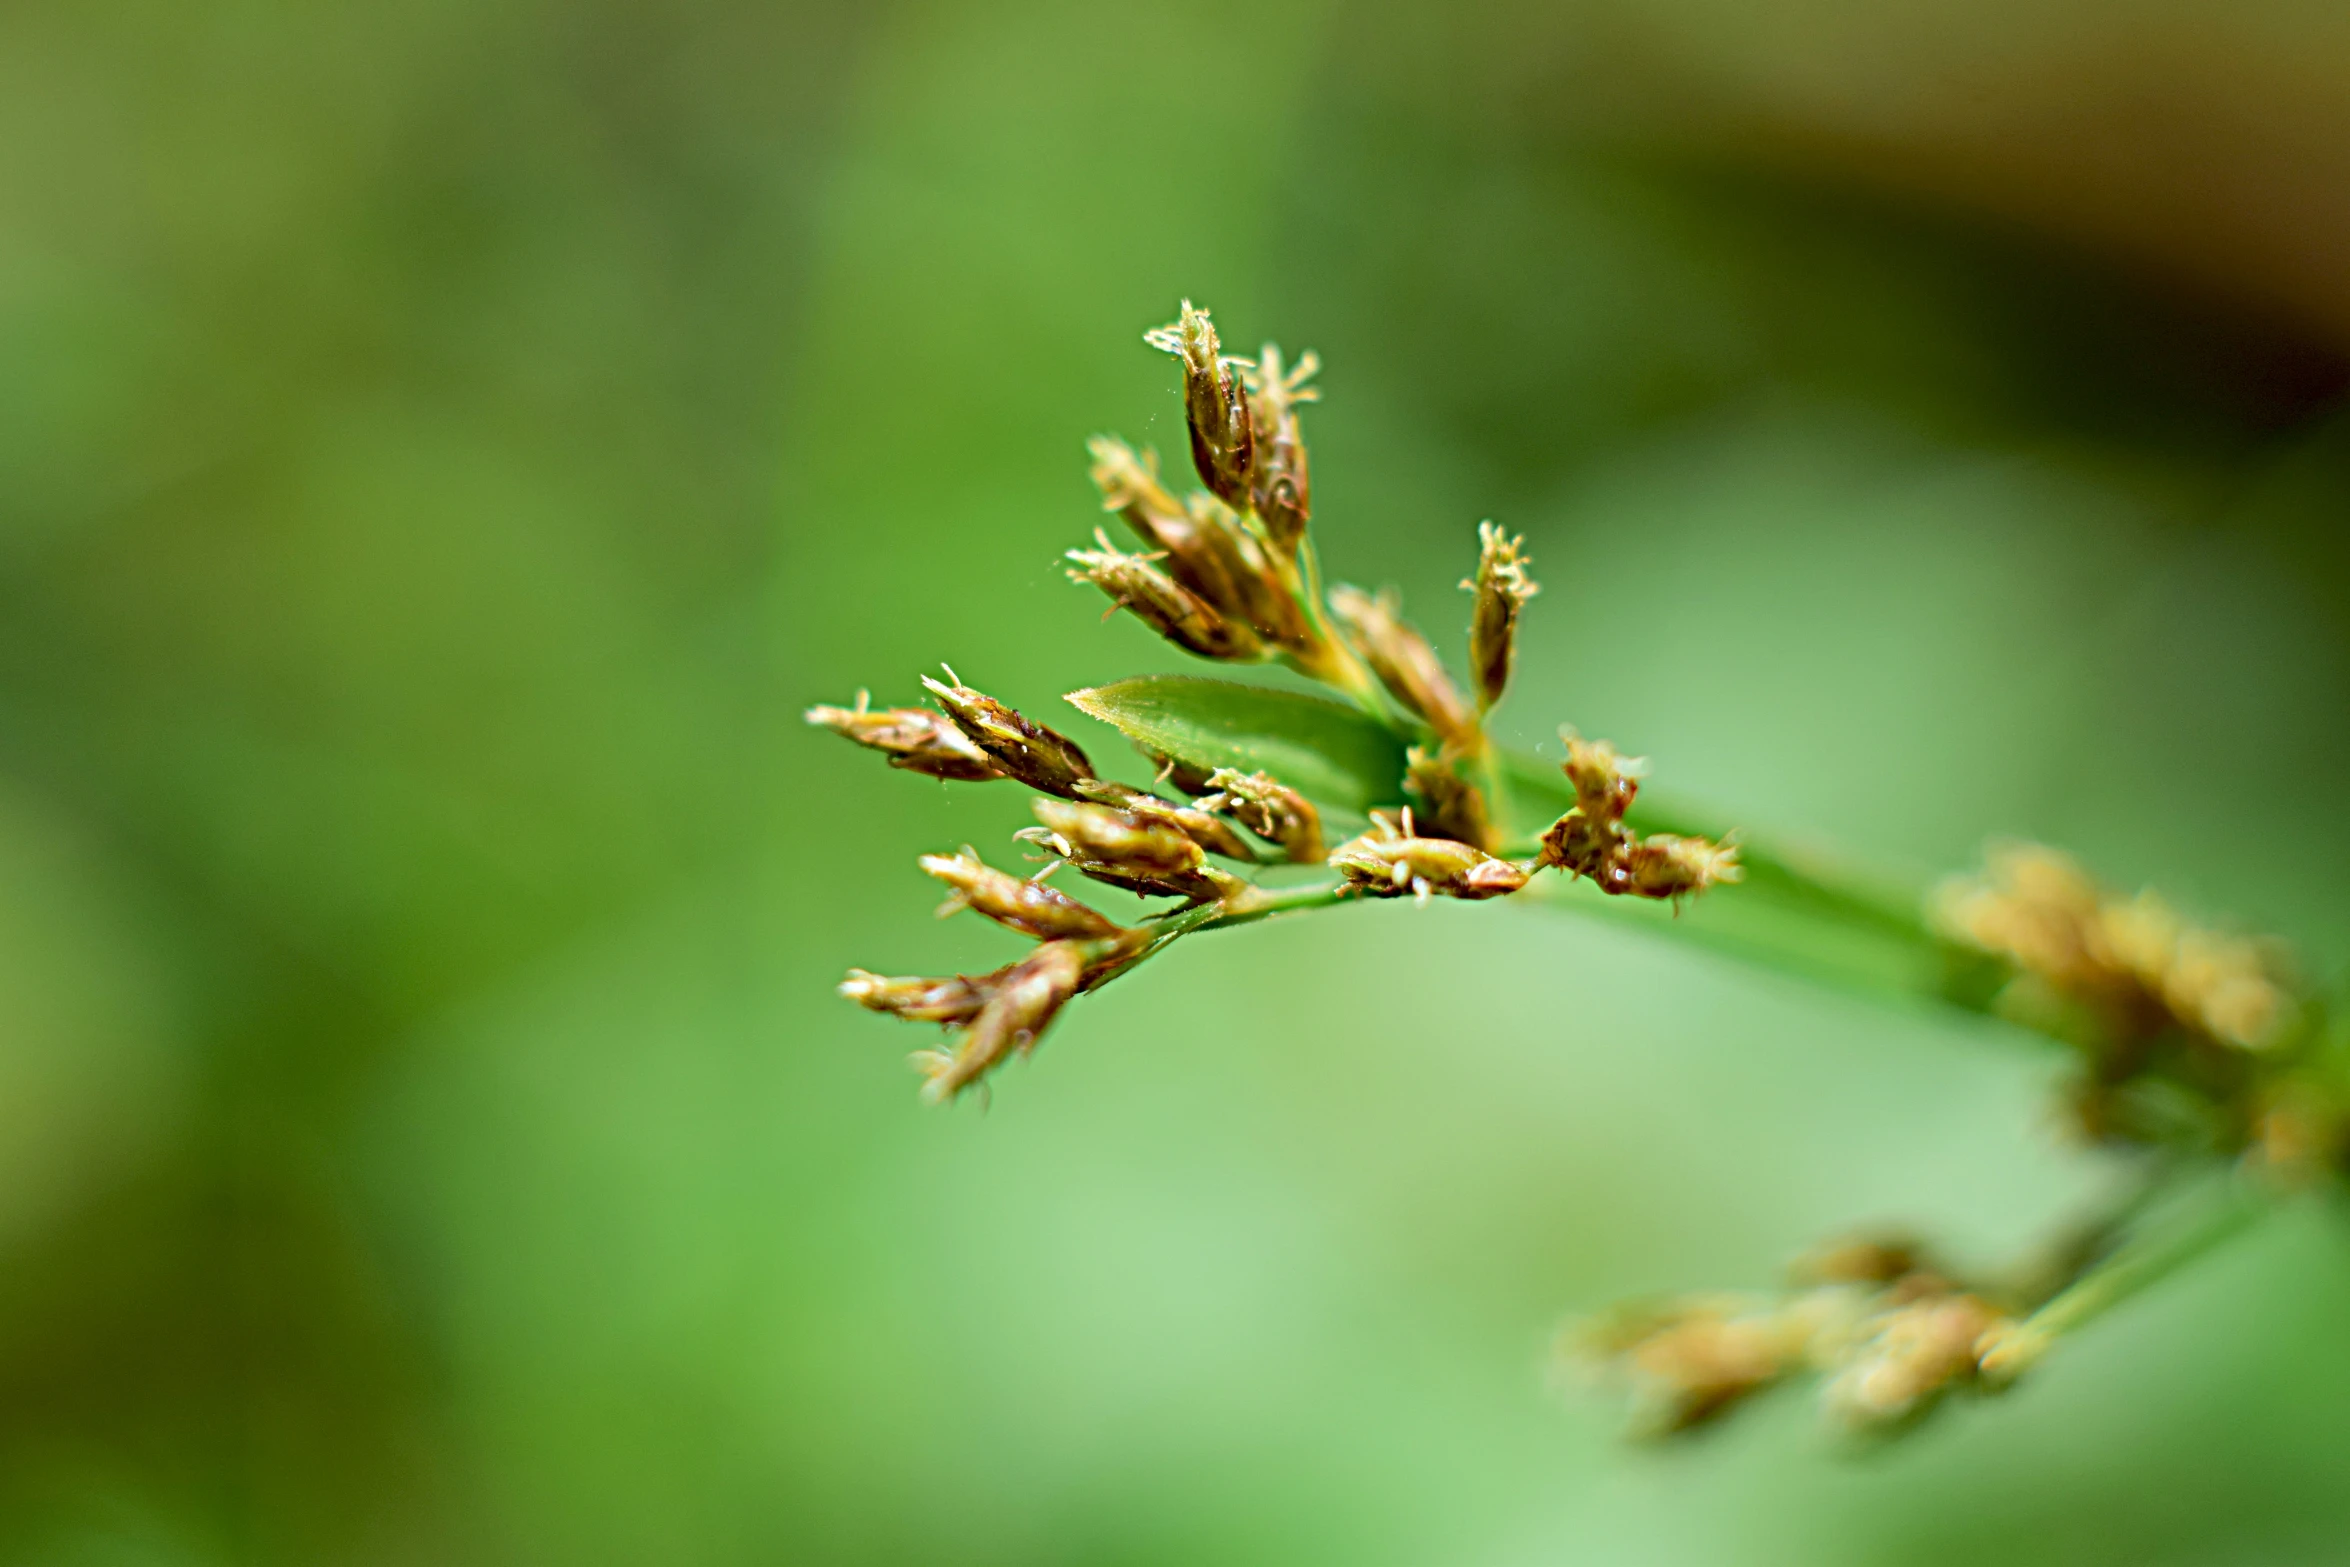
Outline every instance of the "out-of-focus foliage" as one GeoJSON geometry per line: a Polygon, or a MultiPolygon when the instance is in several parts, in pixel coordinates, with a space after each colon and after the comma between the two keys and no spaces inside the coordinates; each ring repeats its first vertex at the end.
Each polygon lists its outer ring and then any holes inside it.
{"type": "Polygon", "coordinates": [[[2086,1338],[2039,1382],[1868,1466],[1832,1465],[1785,1419],[1667,1461],[1619,1452],[1599,1410],[1545,1401],[1535,1367],[1555,1315],[1639,1287],[1753,1278],[1860,1203],[1995,1251],[2072,1198],[2082,1177],[2033,1128],[2040,1069],[1994,1034],[1880,1015],[1602,927],[1407,904],[1199,943],[1077,1010],[986,1116],[917,1110],[897,1030],[828,994],[851,962],[908,972],[1000,962],[991,932],[909,922],[934,896],[906,846],[1002,845],[1024,802],[897,775],[796,722],[809,700],[907,700],[936,659],[1024,707],[1164,660],[1057,569],[1094,520],[1082,440],[1105,427],[1178,451],[1167,363],[1138,340],[1189,292],[1231,336],[1321,349],[1315,524],[1338,576],[1388,571],[1438,627],[1488,514],[1525,533],[1545,585],[1503,724],[1529,743],[1564,719],[1670,761],[1675,783],[1742,821],[1949,866],[1998,829],[2073,845],[2107,876],[2292,935],[2324,974],[2349,950],[2350,433],[2336,412],[2350,337],[2350,36],[2325,7],[1642,2],[1553,7],[485,5],[29,0],[0,20],[0,1557],[18,1561],[2171,1562],[2322,1558],[2343,1536],[2350,1261],[2323,1221],[2288,1223],[2086,1338]]]}

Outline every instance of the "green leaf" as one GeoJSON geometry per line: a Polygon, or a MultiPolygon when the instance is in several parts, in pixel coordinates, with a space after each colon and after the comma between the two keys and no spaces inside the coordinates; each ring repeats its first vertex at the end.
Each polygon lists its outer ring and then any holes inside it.
{"type": "Polygon", "coordinates": [[[1379,722],[1349,707],[1316,697],[1231,682],[1191,676],[1146,676],[1070,693],[1067,699],[1086,714],[1110,724],[1145,747],[1197,767],[1261,771],[1323,805],[1358,813],[1401,800],[1405,745],[1379,722]]]}

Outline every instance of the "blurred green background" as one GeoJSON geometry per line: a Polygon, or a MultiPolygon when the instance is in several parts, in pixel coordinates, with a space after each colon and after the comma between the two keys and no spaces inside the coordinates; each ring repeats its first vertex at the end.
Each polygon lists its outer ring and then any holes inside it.
{"type": "Polygon", "coordinates": [[[1543,1348],[1559,1316],[1632,1290],[1758,1283],[1819,1233],[1896,1218],[1991,1259],[2090,1188],[2046,1118],[2047,1063],[1991,1030],[1893,1015],[1540,909],[1377,906],[1201,941],[1079,1008],[985,1113],[923,1111],[900,1058],[919,1036],[832,997],[841,970],[992,966],[1013,943],[974,921],[936,923],[913,855],[971,840],[1002,856],[1023,800],[899,776],[798,722],[811,700],[907,700],[935,662],[1044,715],[1073,687],[1175,663],[1056,569],[1096,519],[1081,443],[1099,429],[1181,450],[1171,368],[1138,335],[1198,298],[1235,343],[1318,347],[1317,527],[1336,575],[1395,584],[1449,638],[1481,516],[1526,532],[1543,582],[1506,725],[1528,744],[1570,719],[1738,821],[1944,868],[1999,831],[2069,843],[2107,875],[2293,936],[2321,975],[2350,953],[2350,420],[2350,11],[2322,4],[1601,0],[1558,6],[518,3],[24,0],[0,10],[0,1560],[33,1562],[2132,1563],[2350,1561],[2350,1249],[2324,1214],[2291,1215],[2090,1334],[2023,1390],[1862,1464],[1831,1457],[1797,1401],[1683,1452],[1624,1451],[1607,1404],[1546,1391],[1543,1348]]]}

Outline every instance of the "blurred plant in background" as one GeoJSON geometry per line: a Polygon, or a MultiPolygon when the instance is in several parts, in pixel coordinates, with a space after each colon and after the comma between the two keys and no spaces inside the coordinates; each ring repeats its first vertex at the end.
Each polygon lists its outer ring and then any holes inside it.
{"type": "MultiPolygon", "coordinates": [[[[1769,944],[1720,890],[1642,931],[1391,899],[1203,943],[1082,1001],[1081,1021],[988,1117],[920,1113],[872,1020],[828,993],[852,961],[935,975],[994,967],[1000,939],[875,862],[1038,826],[1014,788],[914,784],[797,722],[804,700],[971,650],[961,673],[1020,712],[1160,664],[1146,627],[1071,612],[1091,431],[1182,450],[1161,376],[1121,342],[1186,288],[1322,349],[1345,383],[1314,421],[1310,507],[1330,576],[1452,604],[1476,518],[1505,518],[1544,575],[1492,733],[1505,753],[1550,745],[1553,714],[1667,763],[1670,784],[1791,854],[1821,825],[1867,864],[1958,866],[2004,834],[2289,940],[2327,993],[2350,946],[2350,613],[2345,21],[2320,7],[1623,3],[1430,8],[273,3],[30,0],[0,12],[0,1557],[22,1561],[1122,1561],[2159,1562],[2324,1559],[2341,1535],[2350,1263],[2303,1204],[2079,1338],[1988,1418],[1944,1421],[1859,1468],[1745,1429],[1668,1459],[1620,1454],[1608,1413],[1534,1390],[1560,1308],[1753,1278],[1858,1218],[1932,1235],[1939,1277],[2127,1196],[2127,1166],[2019,1135],[2067,1067],[2006,1023],[1867,1005],[1696,949],[1769,944]]],[[[1780,956],[1885,996],[1917,976],[1860,933],[1780,956]]],[[[2010,1002],[2093,1023],[2107,1004],[2051,984],[2010,1002]]]]}

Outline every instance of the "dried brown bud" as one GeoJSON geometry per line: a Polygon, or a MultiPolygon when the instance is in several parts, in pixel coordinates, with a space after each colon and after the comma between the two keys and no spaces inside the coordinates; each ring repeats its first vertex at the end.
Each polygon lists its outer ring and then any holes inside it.
{"type": "Polygon", "coordinates": [[[1523,538],[1508,538],[1491,522],[1480,523],[1481,557],[1475,577],[1460,584],[1475,595],[1470,638],[1471,669],[1480,712],[1488,711],[1500,701],[1512,671],[1517,620],[1521,606],[1540,590],[1527,573],[1527,564],[1521,554],[1523,538]]]}
{"type": "MultiPolygon", "coordinates": [[[[1260,863],[1260,858],[1229,823],[1200,806],[1175,803],[1122,784],[1099,780],[1078,786],[1087,801],[1123,810],[1143,819],[1168,826],[1183,833],[1206,852],[1245,863],[1260,863]]],[[[1197,775],[1197,781],[1206,786],[1208,775],[1197,775]]]]}
{"type": "Polygon", "coordinates": [[[1490,824],[1486,802],[1480,789],[1459,774],[1453,761],[1416,745],[1406,753],[1409,765],[1404,786],[1413,797],[1416,819],[1421,830],[1432,836],[1459,840],[1490,852],[1499,846],[1490,824]]]}
{"type": "Polygon", "coordinates": [[[855,708],[821,706],[809,707],[804,716],[809,724],[825,727],[857,744],[887,753],[890,765],[944,780],[983,781],[1007,776],[988,755],[971,742],[951,721],[928,709],[906,708],[869,711],[867,693],[860,692],[855,708]]]}
{"type": "Polygon", "coordinates": [[[1669,834],[1640,839],[1623,824],[1637,793],[1644,762],[1623,756],[1607,741],[1587,741],[1565,729],[1568,757],[1561,766],[1580,803],[1545,832],[1535,865],[1558,868],[1590,879],[1605,893],[1665,900],[1696,894],[1717,883],[1738,881],[1743,874],[1734,845],[1669,834]]]}
{"type": "Polygon", "coordinates": [[[1571,730],[1561,730],[1568,755],[1560,767],[1577,796],[1579,809],[1595,823],[1611,826],[1621,823],[1638,793],[1639,781],[1646,771],[1645,758],[1624,758],[1610,741],[1585,741],[1571,730]]]}
{"type": "Polygon", "coordinates": [[[1042,792],[1074,799],[1077,783],[1097,776],[1085,754],[1074,742],[986,695],[959,683],[950,685],[927,677],[922,681],[956,726],[1008,775],[1042,792]]]}
{"type": "Polygon", "coordinates": [[[841,995],[869,1009],[891,1014],[910,1021],[957,1025],[967,1023],[975,1017],[1009,971],[1005,970],[977,978],[968,976],[928,977],[886,977],[853,968],[837,989],[841,995]]]}
{"type": "Polygon", "coordinates": [[[1701,893],[1717,883],[1739,881],[1743,875],[1735,844],[1716,844],[1707,839],[1661,834],[1633,840],[1622,853],[1622,870],[1629,884],[1623,889],[1637,896],[1663,900],[1701,893]]]}
{"type": "Polygon", "coordinates": [[[1209,490],[1232,507],[1245,509],[1252,504],[1252,478],[1255,456],[1255,441],[1249,402],[1234,364],[1221,356],[1220,345],[1208,313],[1196,309],[1186,299],[1177,322],[1145,334],[1147,343],[1180,358],[1184,368],[1186,413],[1194,462],[1201,479],[1209,490]]]}
{"type": "Polygon", "coordinates": [[[1019,835],[1045,847],[1090,877],[1140,893],[1199,898],[1218,896],[1226,882],[1219,873],[1205,870],[1202,847],[1176,826],[1107,805],[1040,799],[1032,803],[1042,826],[1019,835]]]}
{"type": "Polygon", "coordinates": [[[1492,857],[1472,845],[1457,840],[1416,837],[1408,809],[1399,825],[1375,813],[1372,830],[1343,845],[1331,854],[1329,864],[1346,878],[1349,889],[1380,898],[1409,894],[1424,902],[1433,894],[1475,901],[1508,894],[1523,888],[1531,874],[1527,866],[1492,857]]]}
{"type": "Polygon", "coordinates": [[[1070,550],[1066,555],[1078,567],[1068,572],[1070,580],[1095,584],[1119,606],[1128,609],[1166,639],[1199,656],[1220,661],[1244,661],[1263,657],[1264,649],[1251,627],[1226,618],[1220,611],[1150,563],[1160,557],[1128,555],[1112,547],[1105,532],[1097,529],[1098,551],[1070,550]]]}
{"type": "Polygon", "coordinates": [[[1388,692],[1407,711],[1428,724],[1444,742],[1468,751],[1479,741],[1478,724],[1423,634],[1400,619],[1400,598],[1390,589],[1375,595],[1341,584],[1329,593],[1330,608],[1388,692]]]}
{"type": "Polygon", "coordinates": [[[1201,800],[1201,808],[1227,815],[1257,836],[1280,847],[1290,863],[1316,863],[1325,858],[1319,813],[1308,799],[1261,772],[1245,774],[1233,769],[1218,769],[1208,780],[1217,793],[1201,800]]]}
{"type": "Polygon", "coordinates": [[[999,984],[953,1051],[918,1051],[912,1059],[925,1078],[924,1097],[933,1102],[948,1100],[985,1075],[1011,1053],[1029,1051],[1063,1005],[1080,990],[1088,960],[1081,943],[1051,940],[1038,948],[1026,960],[1002,972],[999,984]]]}
{"type": "Polygon", "coordinates": [[[1251,392],[1252,420],[1258,441],[1253,492],[1255,510],[1275,548],[1293,557],[1307,530],[1310,514],[1310,485],[1307,454],[1295,413],[1297,404],[1318,400],[1318,392],[1307,384],[1320,368],[1318,358],[1310,351],[1302,355],[1294,368],[1285,369],[1277,346],[1268,342],[1255,366],[1242,366],[1243,380],[1251,392]]]}
{"type": "Polygon", "coordinates": [[[919,861],[921,869],[956,889],[941,911],[943,915],[968,907],[999,923],[1041,941],[1108,938],[1124,934],[1123,929],[1097,911],[1038,880],[1021,878],[985,865],[972,849],[955,856],[925,855],[919,861]]]}

